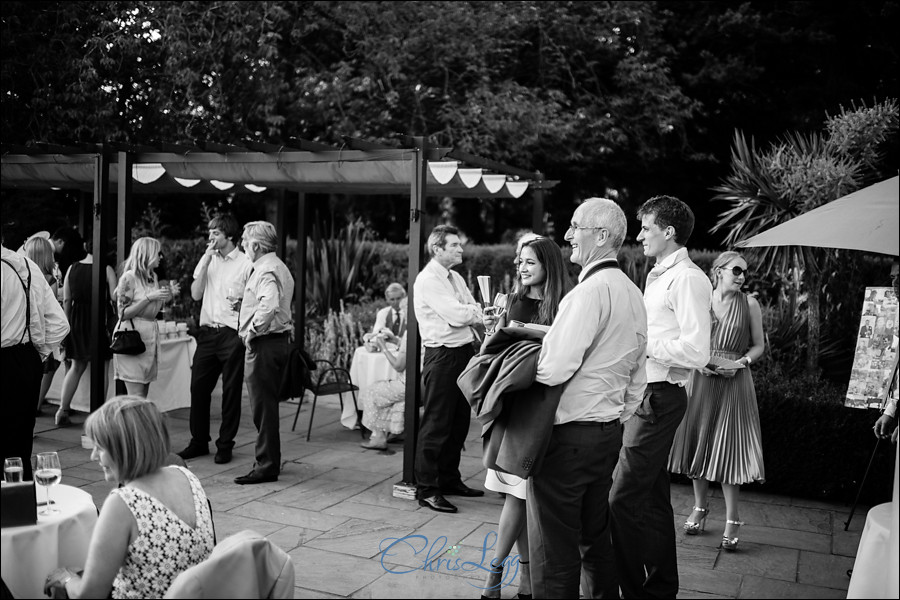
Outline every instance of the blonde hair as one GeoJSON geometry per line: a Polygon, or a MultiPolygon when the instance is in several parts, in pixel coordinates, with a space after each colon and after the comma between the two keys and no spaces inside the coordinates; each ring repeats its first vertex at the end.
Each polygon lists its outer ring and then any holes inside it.
{"type": "Polygon", "coordinates": [[[108,400],[98,409],[89,415],[85,423],[85,433],[96,445],[104,450],[112,463],[121,482],[131,481],[163,467],[171,450],[169,435],[165,418],[154,404],[141,397],[132,395],[121,395],[108,400]]]}
{"type": "Polygon", "coordinates": [[[144,284],[148,284],[156,281],[156,276],[150,267],[150,263],[159,255],[161,247],[160,242],[154,238],[148,237],[142,237],[133,242],[129,255],[124,264],[123,271],[133,271],[138,279],[144,284]]]}
{"type": "Polygon", "coordinates": [[[33,237],[25,242],[24,247],[24,251],[26,256],[36,263],[45,275],[52,274],[55,266],[54,249],[52,243],[47,239],[40,237],[33,237]]]}
{"type": "Polygon", "coordinates": [[[719,280],[718,274],[718,270],[722,268],[733,260],[740,259],[746,260],[741,254],[735,251],[724,251],[714,261],[710,270],[709,275],[714,290],[716,288],[719,280]]]}

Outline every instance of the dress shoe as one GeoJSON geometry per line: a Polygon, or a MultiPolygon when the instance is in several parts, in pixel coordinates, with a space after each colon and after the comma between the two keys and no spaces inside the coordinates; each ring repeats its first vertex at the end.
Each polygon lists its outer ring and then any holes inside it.
{"type": "Polygon", "coordinates": [[[453,496],[476,497],[484,496],[484,491],[471,488],[468,487],[463,484],[460,484],[452,488],[441,489],[441,493],[446,496],[455,495],[453,496]]]}
{"type": "Polygon", "coordinates": [[[182,459],[187,460],[198,457],[210,454],[208,448],[192,445],[188,445],[185,449],[177,453],[182,459]]]}
{"type": "Polygon", "coordinates": [[[420,506],[426,507],[438,512],[455,513],[458,511],[457,507],[446,500],[443,496],[438,494],[438,495],[431,496],[424,498],[420,498],[418,502],[420,506]]]}
{"type": "Polygon", "coordinates": [[[217,464],[225,464],[231,462],[232,458],[232,449],[219,448],[217,451],[214,458],[214,462],[217,464]]]}
{"type": "Polygon", "coordinates": [[[269,475],[260,473],[255,470],[244,476],[240,476],[234,479],[234,483],[241,485],[265,483],[266,482],[274,482],[278,480],[278,474],[272,474],[269,475]]]}

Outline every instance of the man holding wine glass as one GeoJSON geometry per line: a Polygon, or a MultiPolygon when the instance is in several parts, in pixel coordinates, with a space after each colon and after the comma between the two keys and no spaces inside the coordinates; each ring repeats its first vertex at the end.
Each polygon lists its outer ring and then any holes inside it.
{"type": "Polygon", "coordinates": [[[417,276],[414,285],[414,308],[425,350],[422,375],[424,412],[420,426],[415,468],[419,504],[434,511],[456,513],[458,508],[445,499],[444,495],[481,496],[485,492],[464,486],[459,470],[460,455],[469,425],[471,408],[455,382],[475,352],[472,345],[475,338],[472,327],[482,321],[482,310],[468,289],[461,275],[451,269],[462,262],[463,248],[457,227],[439,224],[429,235],[426,249],[433,258],[417,276]]]}
{"type": "Polygon", "coordinates": [[[215,216],[208,224],[208,242],[206,250],[194,270],[191,294],[195,301],[202,301],[196,350],[191,373],[191,401],[190,422],[191,440],[186,448],[177,454],[185,460],[209,454],[210,428],[210,412],[212,393],[221,374],[222,377],[222,417],[214,462],[223,464],[231,461],[234,442],[240,423],[244,368],[244,346],[238,335],[238,316],[237,307],[252,267],[251,261],[234,243],[241,230],[235,218],[229,214],[215,216]]]}

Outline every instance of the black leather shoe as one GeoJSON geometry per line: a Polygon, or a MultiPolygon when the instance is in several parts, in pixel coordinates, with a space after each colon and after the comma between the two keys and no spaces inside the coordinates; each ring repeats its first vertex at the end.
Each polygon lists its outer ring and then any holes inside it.
{"type": "Polygon", "coordinates": [[[255,470],[244,476],[240,476],[234,479],[234,483],[241,485],[265,483],[266,482],[274,482],[278,480],[278,475],[273,474],[269,475],[260,473],[255,471],[255,470]]]}
{"type": "Polygon", "coordinates": [[[419,499],[418,502],[420,506],[426,507],[438,512],[455,513],[458,511],[457,507],[450,503],[441,494],[419,499]]]}
{"type": "Polygon", "coordinates": [[[215,464],[225,464],[231,462],[232,458],[232,449],[218,449],[215,455],[214,460],[215,464]]]}
{"type": "Polygon", "coordinates": [[[441,488],[441,493],[446,496],[480,497],[484,495],[484,491],[467,487],[463,484],[452,488],[445,489],[441,488]]]}
{"type": "Polygon", "coordinates": [[[185,449],[177,453],[182,459],[187,460],[198,457],[210,454],[208,448],[201,447],[193,445],[189,445],[185,449]]]}

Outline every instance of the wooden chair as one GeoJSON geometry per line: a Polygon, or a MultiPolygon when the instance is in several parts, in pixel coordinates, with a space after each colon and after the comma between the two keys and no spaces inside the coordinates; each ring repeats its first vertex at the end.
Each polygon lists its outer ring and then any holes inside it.
{"type": "MultiPolygon", "coordinates": [[[[359,414],[356,393],[359,389],[352,381],[348,370],[337,366],[325,359],[315,359],[318,376],[310,389],[314,395],[311,410],[306,441],[310,440],[311,432],[316,404],[318,396],[335,394],[339,396],[341,410],[343,410],[343,394],[350,392],[356,414],[359,414]]],[[[303,399],[301,394],[291,431],[295,430],[303,399]]],[[[364,437],[365,432],[360,425],[361,433],[364,437]]]]}

